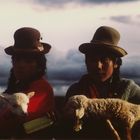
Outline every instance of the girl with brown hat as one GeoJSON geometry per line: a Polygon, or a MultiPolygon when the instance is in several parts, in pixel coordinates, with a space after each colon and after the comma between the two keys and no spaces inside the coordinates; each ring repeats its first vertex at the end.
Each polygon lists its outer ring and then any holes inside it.
{"type": "MultiPolygon", "coordinates": [[[[120,75],[120,67],[122,63],[122,61],[121,57],[127,55],[127,52],[122,48],[118,46],[118,43],[120,39],[120,35],[118,31],[115,29],[111,27],[105,26],[100,26],[96,31],[90,43],[85,43],[81,45],[80,44],[79,51],[85,55],[85,62],[87,69],[87,74],[83,75],[79,82],[75,83],[71,85],[66,94],[66,100],[67,102],[68,98],[74,95],[81,94],[85,95],[90,98],[120,98],[127,101],[135,103],[140,104],[140,87],[134,81],[127,79],[121,78],[120,75]]],[[[79,137],[81,136],[81,138],[111,139],[111,134],[107,127],[105,123],[102,119],[96,120],[91,119],[85,121],[87,121],[84,126],[82,131],[78,133],[79,137]]]]}
{"type": "MultiPolygon", "coordinates": [[[[52,123],[53,122],[54,102],[54,97],[53,90],[51,86],[45,78],[44,78],[46,70],[46,59],[45,54],[48,53],[51,48],[51,46],[50,45],[46,43],[40,42],[41,37],[39,31],[33,28],[28,27],[24,27],[19,29],[15,32],[14,37],[15,42],[14,45],[6,48],[5,51],[8,55],[11,55],[12,61],[12,67],[10,76],[7,88],[5,92],[5,93],[12,94],[16,92],[24,92],[25,94],[31,91],[35,92],[35,95],[31,98],[29,103],[28,106],[28,115],[23,118],[15,117],[15,115],[13,120],[11,118],[11,121],[15,121],[15,123],[12,122],[13,126],[12,125],[13,129],[8,131],[8,128],[11,124],[5,124],[6,133],[5,136],[3,132],[3,134],[1,134],[7,138],[8,134],[13,137],[14,136],[22,138],[24,137],[24,136],[33,138],[32,137],[38,138],[44,137],[43,128],[46,128],[49,124],[47,124],[47,118],[47,114],[49,114],[49,121],[48,123],[52,123]],[[23,130],[24,131],[19,131],[19,130],[23,130]],[[8,125],[7,129],[6,127],[8,125]]],[[[45,137],[46,139],[48,134],[49,136],[49,132],[45,131],[45,137]]]]}

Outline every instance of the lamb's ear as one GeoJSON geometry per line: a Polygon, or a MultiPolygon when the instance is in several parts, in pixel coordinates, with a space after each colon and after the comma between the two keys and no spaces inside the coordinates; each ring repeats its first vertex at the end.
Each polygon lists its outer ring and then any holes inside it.
{"type": "Polygon", "coordinates": [[[75,110],[76,116],[77,117],[80,119],[84,116],[85,112],[84,113],[84,108],[82,107],[79,109],[77,109],[75,110]]]}
{"type": "Polygon", "coordinates": [[[30,99],[33,95],[34,97],[35,92],[31,92],[27,93],[27,95],[29,98],[30,99]]]}

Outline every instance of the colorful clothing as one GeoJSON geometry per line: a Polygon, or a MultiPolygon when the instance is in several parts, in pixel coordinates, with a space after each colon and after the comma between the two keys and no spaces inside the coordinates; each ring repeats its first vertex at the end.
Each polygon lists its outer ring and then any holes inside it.
{"type": "MultiPolygon", "coordinates": [[[[107,93],[107,95],[104,95],[103,98],[110,98],[108,97],[115,98],[121,98],[121,99],[129,101],[135,103],[140,104],[140,89],[139,85],[138,85],[132,80],[127,79],[123,78],[117,83],[115,92],[111,93],[107,93]]],[[[84,75],[79,82],[73,84],[68,90],[66,94],[66,100],[71,96],[79,94],[83,94],[90,98],[102,98],[102,95],[97,91],[96,87],[92,81],[89,77],[88,75],[84,75]]]]}
{"type": "MultiPolygon", "coordinates": [[[[14,137],[21,138],[30,136],[31,138],[34,137],[45,137],[43,136],[47,137],[47,135],[51,135],[48,133],[44,134],[44,133],[45,129],[43,128],[47,128],[48,124],[40,124],[40,121],[35,121],[47,117],[48,112],[50,114],[49,118],[52,118],[52,120],[54,116],[51,116],[51,114],[53,114],[55,109],[54,106],[54,97],[53,90],[49,83],[43,78],[40,79],[35,81],[34,81],[29,85],[27,90],[22,90],[21,92],[27,93],[30,92],[35,92],[35,95],[31,97],[28,106],[28,112],[27,116],[21,117],[23,116],[18,116],[10,112],[7,112],[1,116],[0,122],[3,124],[1,128],[0,126],[0,129],[2,133],[0,134],[0,138],[8,138],[12,136],[14,137]],[[33,132],[33,133],[29,135],[26,134],[28,134],[24,126],[25,123],[28,123],[28,126],[35,130],[29,130],[33,132]],[[35,124],[33,123],[29,123],[33,121],[38,123],[35,124]],[[41,128],[36,128],[39,126],[41,128]],[[42,133],[43,131],[43,135],[42,133]],[[31,126],[32,125],[34,126],[31,126]]],[[[44,122],[47,122],[45,118],[44,122]]]]}
{"type": "Polygon", "coordinates": [[[46,113],[50,112],[54,112],[54,96],[52,88],[48,82],[44,79],[43,78],[36,81],[32,82],[27,91],[25,91],[26,93],[34,91],[35,93],[36,94],[32,97],[31,97],[28,107],[28,113],[27,120],[31,120],[42,116],[42,115],[46,115],[46,113]]]}

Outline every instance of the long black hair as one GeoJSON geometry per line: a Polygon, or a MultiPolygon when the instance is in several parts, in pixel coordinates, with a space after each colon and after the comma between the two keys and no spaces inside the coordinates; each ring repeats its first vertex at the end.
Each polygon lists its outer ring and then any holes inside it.
{"type": "Polygon", "coordinates": [[[115,68],[112,76],[111,83],[111,84],[110,88],[112,89],[110,89],[112,93],[116,93],[118,89],[118,87],[117,86],[120,81],[120,68],[122,64],[122,59],[120,57],[117,57],[113,60],[115,61],[113,62],[117,64],[117,68],[115,68]]]}
{"type": "MultiPolygon", "coordinates": [[[[5,93],[12,94],[15,92],[19,92],[26,89],[27,87],[28,89],[28,87],[31,82],[40,78],[46,74],[47,67],[46,66],[47,60],[44,54],[40,55],[35,55],[27,56],[26,59],[28,59],[28,57],[35,60],[37,64],[37,74],[33,77],[31,77],[33,78],[29,80],[31,81],[27,81],[23,83],[18,82],[20,83],[18,83],[14,74],[13,69],[14,68],[11,68],[10,73],[10,75],[8,81],[7,90],[6,88],[5,93]]],[[[15,57],[19,57],[17,56],[12,56],[12,62],[14,58],[15,60],[15,57]]]]}

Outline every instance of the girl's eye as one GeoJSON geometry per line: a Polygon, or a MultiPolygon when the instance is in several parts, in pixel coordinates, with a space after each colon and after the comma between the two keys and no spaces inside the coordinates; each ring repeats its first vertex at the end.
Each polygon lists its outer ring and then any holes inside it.
{"type": "Polygon", "coordinates": [[[108,58],[102,58],[101,61],[107,63],[111,60],[108,58]]]}

